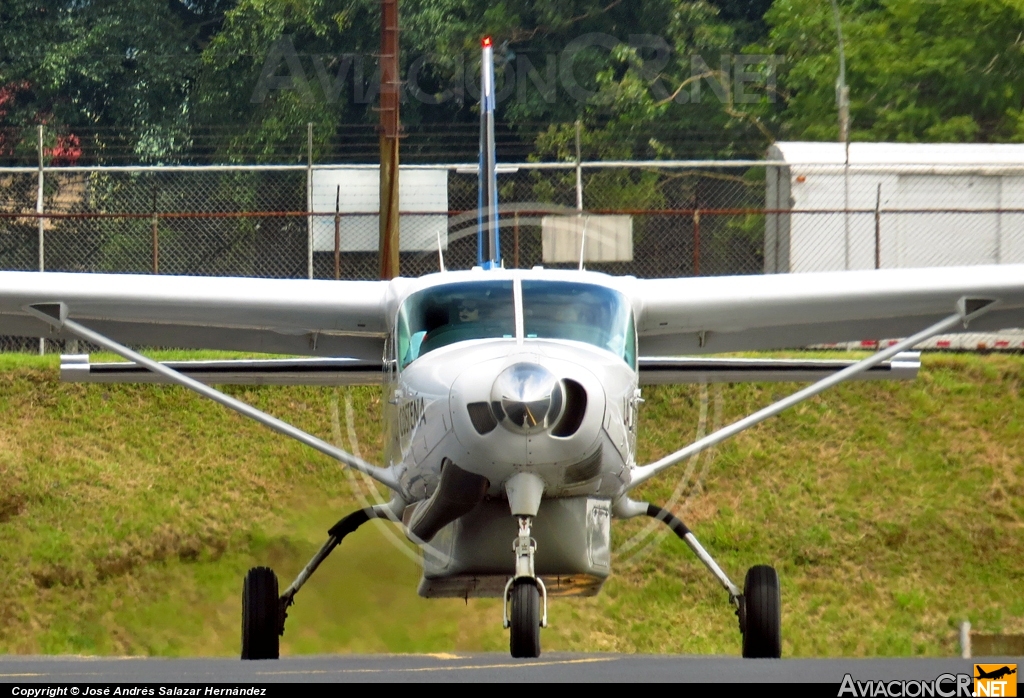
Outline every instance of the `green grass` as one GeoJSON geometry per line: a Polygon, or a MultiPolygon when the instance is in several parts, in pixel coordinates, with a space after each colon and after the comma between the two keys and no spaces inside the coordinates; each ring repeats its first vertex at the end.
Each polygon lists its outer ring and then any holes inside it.
{"type": "MultiPolygon", "coordinates": [[[[1021,393],[1024,357],[926,355],[921,377],[915,383],[858,383],[841,386],[727,442],[698,462],[690,479],[681,483],[687,465],[645,486],[641,496],[661,504],[682,484],[675,510],[739,583],[746,567],[766,561],[778,567],[783,585],[785,655],[953,655],[958,621],[968,619],[981,632],[1024,632],[1024,480],[1021,393]]],[[[0,355],[0,643],[0,652],[159,655],[237,655],[240,581],[249,565],[270,563],[286,584],[321,543],[330,524],[359,505],[347,474],[326,458],[177,387],[60,384],[56,357],[0,355]]],[[[372,525],[345,540],[300,594],[290,616],[282,652],[442,652],[507,648],[495,600],[422,600],[415,594],[419,568],[372,525]]],[[[739,635],[724,593],[679,540],[656,528],[645,546],[625,546],[648,521],[615,522],[616,570],[598,598],[553,600],[544,649],[739,654],[739,635]]],[[[344,401],[350,396],[362,456],[379,462],[381,445],[379,389],[231,388],[230,393],[332,441],[346,433],[344,401]]],[[[641,462],[658,458],[695,437],[700,407],[699,386],[646,388],[641,420],[641,462]]],[[[708,427],[727,423],[795,389],[793,385],[735,385],[709,388],[708,427]]],[[[159,358],[217,358],[222,354],[168,353],[159,358]]]]}

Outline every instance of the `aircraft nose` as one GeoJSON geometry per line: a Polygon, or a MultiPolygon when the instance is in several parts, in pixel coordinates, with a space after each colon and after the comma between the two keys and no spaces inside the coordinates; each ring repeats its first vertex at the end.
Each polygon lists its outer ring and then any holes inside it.
{"type": "Polygon", "coordinates": [[[491,394],[491,405],[499,422],[512,431],[525,434],[531,434],[546,430],[556,423],[562,411],[565,400],[561,383],[547,368],[535,363],[521,362],[508,367],[500,373],[493,383],[491,394]]]}

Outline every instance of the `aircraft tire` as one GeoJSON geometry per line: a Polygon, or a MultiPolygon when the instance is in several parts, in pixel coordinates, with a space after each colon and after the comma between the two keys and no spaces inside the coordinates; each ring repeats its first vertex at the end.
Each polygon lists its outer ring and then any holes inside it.
{"type": "Polygon", "coordinates": [[[511,617],[510,648],[511,656],[515,658],[535,658],[541,655],[540,637],[540,595],[536,583],[530,579],[519,579],[513,585],[511,592],[511,617]]]}
{"type": "Polygon", "coordinates": [[[243,583],[242,604],[242,643],[241,660],[279,659],[280,614],[277,577],[271,569],[266,567],[256,567],[249,570],[243,583]]]}
{"type": "Polygon", "coordinates": [[[781,596],[778,576],[774,568],[766,565],[758,565],[751,568],[746,575],[744,587],[745,621],[745,631],[743,635],[743,658],[781,658],[781,596]]]}

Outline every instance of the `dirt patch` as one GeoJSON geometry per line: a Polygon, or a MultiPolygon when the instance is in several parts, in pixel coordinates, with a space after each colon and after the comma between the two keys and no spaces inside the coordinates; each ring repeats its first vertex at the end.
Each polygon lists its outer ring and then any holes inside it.
{"type": "Polygon", "coordinates": [[[139,541],[111,554],[93,559],[93,566],[96,572],[96,580],[100,582],[129,574],[135,569],[151,563],[176,558],[185,563],[219,559],[229,548],[227,539],[212,536],[204,539],[191,536],[180,536],[170,531],[165,530],[144,541],[139,541]]]}
{"type": "Polygon", "coordinates": [[[93,562],[96,570],[97,581],[101,582],[114,577],[119,577],[127,574],[145,561],[140,558],[124,555],[107,557],[93,562]]]}
{"type": "Polygon", "coordinates": [[[0,495],[0,524],[3,524],[17,516],[26,508],[27,500],[23,495],[13,494],[0,495]]]}
{"type": "Polygon", "coordinates": [[[32,570],[31,575],[36,585],[41,588],[48,589],[58,586],[73,587],[84,587],[84,576],[80,570],[74,570],[61,565],[50,565],[32,570]]]}

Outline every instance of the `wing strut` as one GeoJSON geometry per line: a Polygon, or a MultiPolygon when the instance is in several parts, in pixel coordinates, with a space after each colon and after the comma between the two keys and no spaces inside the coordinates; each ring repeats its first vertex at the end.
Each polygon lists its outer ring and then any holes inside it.
{"type": "Polygon", "coordinates": [[[988,311],[996,303],[991,299],[976,299],[963,297],[957,304],[957,312],[914,335],[870,356],[746,417],[703,438],[653,463],[633,469],[630,490],[666,469],[759,423],[844,381],[857,376],[895,355],[912,347],[961,323],[966,327],[967,323],[988,311]]]}
{"type": "Polygon", "coordinates": [[[287,617],[287,610],[294,602],[295,596],[320,565],[341,542],[349,534],[371,519],[385,519],[400,523],[402,501],[399,499],[383,505],[377,505],[358,510],[341,519],[328,531],[329,539],[314,556],[287,589],[279,597],[279,634],[283,634],[285,621],[287,617]],[[397,503],[398,514],[391,508],[397,503]]]}
{"type": "Polygon", "coordinates": [[[280,433],[296,440],[352,468],[369,476],[393,490],[399,490],[397,477],[391,468],[385,469],[371,464],[287,423],[251,406],[130,349],[67,318],[68,309],[65,303],[46,303],[26,306],[24,310],[59,330],[64,329],[82,339],[91,342],[165,377],[169,380],[223,405],[280,433]]]}

